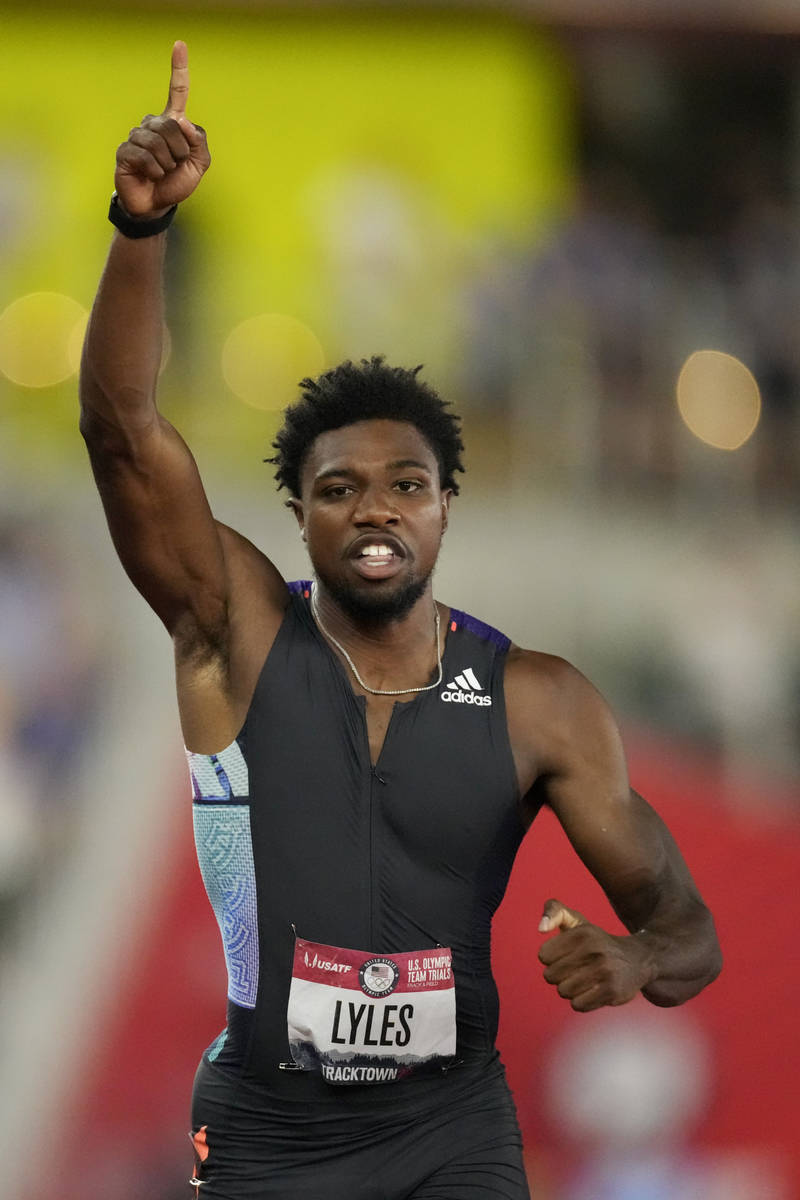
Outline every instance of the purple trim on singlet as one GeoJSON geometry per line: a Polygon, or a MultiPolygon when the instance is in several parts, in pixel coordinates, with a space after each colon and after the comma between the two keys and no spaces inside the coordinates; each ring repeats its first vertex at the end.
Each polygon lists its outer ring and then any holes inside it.
{"type": "Polygon", "coordinates": [[[480,639],[492,642],[501,653],[506,653],[511,645],[510,639],[505,635],[493,627],[472,616],[454,608],[450,608],[450,624],[464,629],[480,639]]]}
{"type": "MultiPolygon", "coordinates": [[[[482,640],[489,641],[494,644],[501,653],[506,653],[511,645],[511,640],[499,630],[460,610],[451,607],[450,614],[450,622],[458,628],[462,628],[482,640]]],[[[286,583],[290,594],[297,595],[309,594],[313,581],[305,580],[297,580],[286,583]]]]}

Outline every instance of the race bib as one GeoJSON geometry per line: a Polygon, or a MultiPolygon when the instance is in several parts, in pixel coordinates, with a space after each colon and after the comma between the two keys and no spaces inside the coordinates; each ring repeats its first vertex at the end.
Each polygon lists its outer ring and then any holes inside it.
{"type": "Polygon", "coordinates": [[[348,1084],[392,1082],[414,1073],[440,1069],[452,1062],[456,1052],[455,999],[451,949],[445,947],[386,955],[329,946],[296,938],[293,968],[288,1007],[288,1041],[295,1066],[318,1071],[331,1084],[348,1084]]]}

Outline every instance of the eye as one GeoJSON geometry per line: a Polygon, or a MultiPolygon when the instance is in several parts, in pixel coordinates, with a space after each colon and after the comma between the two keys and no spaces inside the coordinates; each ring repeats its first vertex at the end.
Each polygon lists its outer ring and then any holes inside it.
{"type": "Polygon", "coordinates": [[[337,484],[326,488],[323,494],[325,498],[337,499],[346,497],[352,493],[354,489],[351,485],[343,484],[337,484]]]}
{"type": "Polygon", "coordinates": [[[396,482],[394,486],[396,489],[404,493],[409,494],[421,490],[424,486],[421,481],[409,479],[404,479],[396,482]]]}

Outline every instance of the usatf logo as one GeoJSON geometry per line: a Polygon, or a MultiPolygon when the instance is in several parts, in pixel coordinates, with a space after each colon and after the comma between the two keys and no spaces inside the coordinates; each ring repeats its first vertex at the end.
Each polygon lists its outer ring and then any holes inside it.
{"type": "Polygon", "coordinates": [[[304,962],[306,967],[326,971],[341,973],[346,973],[353,969],[351,965],[339,962],[334,960],[322,959],[315,952],[312,959],[307,950],[304,953],[304,962]]]}
{"type": "Polygon", "coordinates": [[[447,690],[440,694],[441,700],[449,703],[468,704],[476,706],[491,706],[492,700],[490,696],[482,693],[483,689],[472,668],[468,667],[447,685],[447,690]]]}

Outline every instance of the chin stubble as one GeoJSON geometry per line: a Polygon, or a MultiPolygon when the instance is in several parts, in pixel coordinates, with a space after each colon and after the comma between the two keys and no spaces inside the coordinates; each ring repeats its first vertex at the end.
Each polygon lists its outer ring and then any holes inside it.
{"type": "Polygon", "coordinates": [[[432,573],[424,577],[412,580],[403,585],[400,589],[388,595],[370,594],[358,590],[340,581],[333,581],[319,576],[320,581],[339,607],[353,620],[359,622],[383,623],[401,618],[408,614],[424,593],[432,573]]]}

